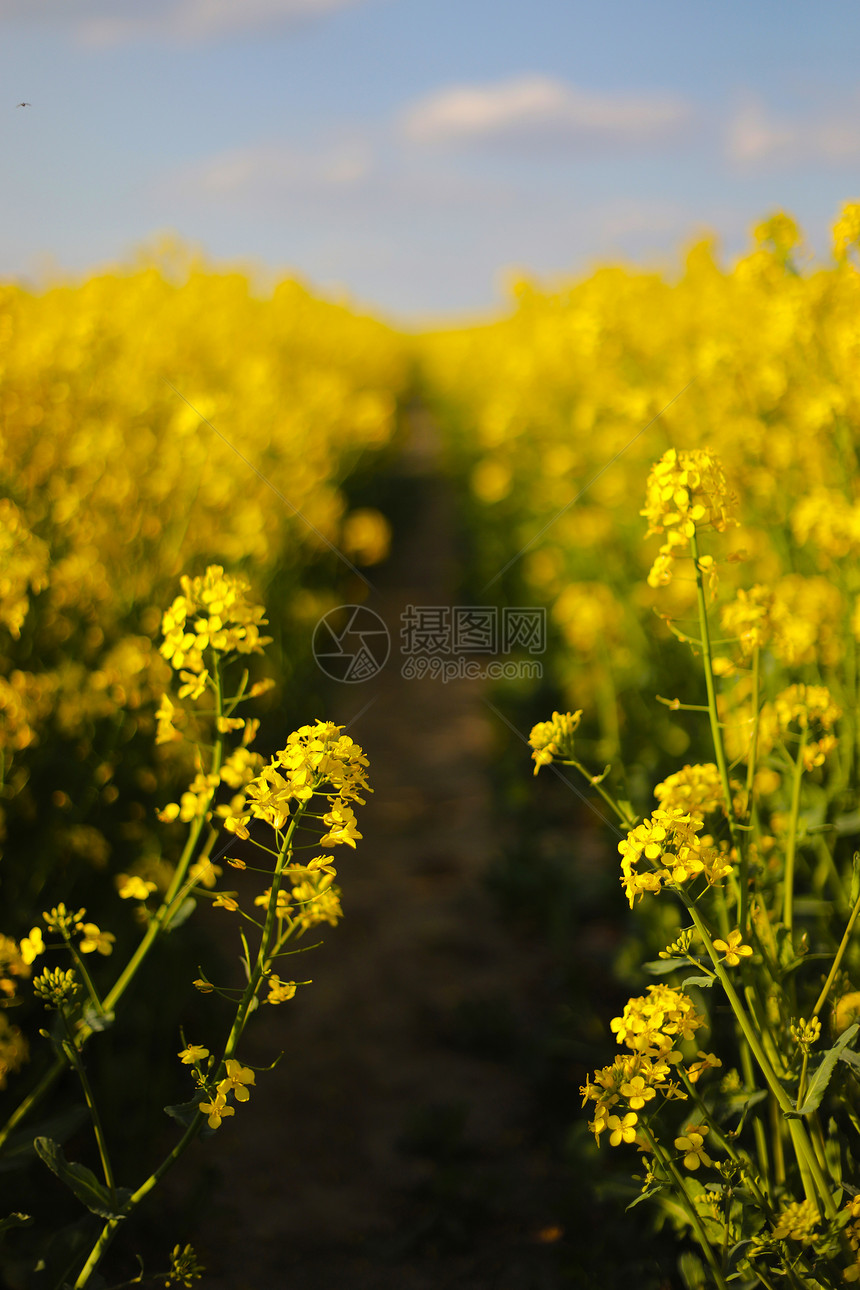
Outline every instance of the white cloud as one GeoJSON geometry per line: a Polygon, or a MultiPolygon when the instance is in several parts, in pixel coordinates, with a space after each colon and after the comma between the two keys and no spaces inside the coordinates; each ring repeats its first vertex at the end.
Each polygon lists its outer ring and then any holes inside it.
{"type": "Polygon", "coordinates": [[[364,1],[360,0],[145,0],[128,0],[120,7],[112,0],[80,0],[72,7],[67,0],[0,0],[0,20],[36,20],[65,21],[85,43],[98,46],[113,46],[144,38],[159,39],[181,44],[220,38],[243,31],[251,31],[320,17],[364,1]]]}
{"type": "Polygon", "coordinates": [[[612,142],[634,144],[676,134],[692,117],[692,108],[686,101],[668,94],[607,94],[583,90],[552,77],[531,74],[488,85],[468,85],[448,87],[412,105],[402,114],[401,129],[408,139],[421,143],[486,141],[575,144],[612,142]]]}
{"type": "Polygon", "coordinates": [[[362,186],[372,169],[372,158],[369,148],[361,142],[344,142],[310,152],[284,145],[259,145],[227,151],[210,158],[179,174],[175,174],[166,181],[168,189],[187,195],[216,195],[223,198],[277,200],[290,196],[311,197],[326,195],[330,197],[362,186]]]}
{"type": "Polygon", "coordinates": [[[844,110],[837,115],[819,115],[810,119],[779,118],[769,114],[762,103],[751,97],[738,110],[727,131],[726,150],[730,160],[750,164],[766,162],[785,165],[813,162],[836,164],[860,159],[860,113],[857,102],[846,104],[844,110]]]}

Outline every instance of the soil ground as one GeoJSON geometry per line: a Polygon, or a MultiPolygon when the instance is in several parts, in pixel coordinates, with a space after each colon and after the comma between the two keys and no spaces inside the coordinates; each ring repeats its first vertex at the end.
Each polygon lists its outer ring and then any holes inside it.
{"type": "MultiPolygon", "coordinates": [[[[403,680],[396,633],[406,604],[451,605],[459,585],[450,500],[435,466],[430,427],[418,418],[404,468],[417,503],[410,531],[399,540],[368,601],[392,630],[392,655],[385,669],[368,683],[338,686],[331,718],[344,724],[369,755],[374,793],[359,815],[364,838],[355,854],[337,855],[345,916],[338,928],[326,930],[324,947],[294,961],[314,981],[285,1006],[267,1010],[267,1025],[250,1026],[242,1059],[263,1066],[283,1049],[285,1056],[271,1073],[260,1076],[250,1100],[219,1133],[205,1216],[191,1236],[208,1270],[207,1290],[437,1290],[549,1290],[562,1284],[555,1236],[559,1166],[533,1133],[534,1095],[520,1054],[545,1005],[548,954],[504,924],[484,878],[507,827],[494,811],[488,767],[498,727],[478,681],[403,680]]],[[[523,776],[531,773],[524,747],[523,776]]]]}

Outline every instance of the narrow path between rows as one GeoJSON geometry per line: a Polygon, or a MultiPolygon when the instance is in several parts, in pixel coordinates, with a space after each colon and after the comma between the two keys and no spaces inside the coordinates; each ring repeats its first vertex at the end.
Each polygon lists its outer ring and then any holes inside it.
{"type": "Polygon", "coordinates": [[[359,817],[364,838],[355,854],[337,854],[345,917],[337,929],[326,929],[324,947],[296,961],[314,983],[249,1031],[242,1059],[264,1065],[282,1048],[286,1055],[273,1072],[259,1076],[252,1098],[210,1145],[219,1176],[194,1242],[209,1271],[204,1283],[211,1290],[418,1290],[440,1287],[515,1290],[560,1286],[546,1229],[552,1226],[552,1166],[531,1133],[532,1098],[521,1060],[541,997],[546,955],[504,926],[483,880],[506,824],[494,814],[488,772],[495,718],[482,700],[481,681],[403,680],[398,649],[399,617],[407,604],[451,605],[458,581],[450,497],[435,462],[432,425],[417,413],[402,470],[417,500],[412,529],[398,542],[369,602],[392,631],[392,655],[384,671],[365,684],[337,687],[333,712],[322,714],[344,723],[366,708],[348,730],[369,755],[374,793],[359,817]]]}

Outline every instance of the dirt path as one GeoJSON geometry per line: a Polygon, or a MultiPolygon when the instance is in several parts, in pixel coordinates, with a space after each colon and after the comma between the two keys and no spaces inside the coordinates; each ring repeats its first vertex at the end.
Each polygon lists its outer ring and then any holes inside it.
{"type": "Polygon", "coordinates": [[[518,1061],[540,1000],[546,963],[539,947],[522,944],[502,923],[482,880],[505,827],[493,814],[487,771],[494,720],[475,681],[402,680],[396,633],[405,604],[451,604],[457,582],[449,498],[435,470],[426,425],[418,420],[407,464],[417,502],[414,525],[381,575],[370,603],[392,630],[392,657],[383,673],[363,685],[339,686],[332,718],[344,723],[369,704],[349,730],[369,755],[374,795],[359,816],[364,838],[356,855],[338,856],[345,914],[344,923],[326,933],[324,947],[298,962],[314,982],[288,1005],[269,1011],[269,1025],[250,1028],[244,1058],[262,1065],[283,1047],[286,1056],[225,1128],[233,1137],[210,1155],[221,1173],[194,1241],[209,1270],[207,1290],[423,1290],[432,1287],[513,1290],[561,1285],[553,1268],[555,1250],[537,1235],[553,1223],[551,1166],[530,1133],[531,1095],[518,1061]]]}

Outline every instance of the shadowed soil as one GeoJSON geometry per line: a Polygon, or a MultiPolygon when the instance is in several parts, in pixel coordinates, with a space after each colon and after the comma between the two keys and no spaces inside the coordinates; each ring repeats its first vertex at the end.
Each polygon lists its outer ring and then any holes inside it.
{"type": "Polygon", "coordinates": [[[450,501],[435,468],[426,422],[417,420],[403,478],[416,499],[411,530],[400,538],[368,601],[390,628],[393,650],[385,669],[366,684],[336,686],[330,717],[345,724],[370,758],[373,795],[358,815],[364,838],[355,853],[337,855],[345,918],[336,929],[325,928],[324,947],[292,961],[289,974],[314,978],[288,1005],[267,1010],[243,1043],[242,1060],[265,1066],[283,1049],[285,1056],[271,1073],[260,1074],[250,1100],[203,1150],[214,1168],[204,1216],[192,1237],[208,1271],[204,1284],[212,1290],[421,1290],[432,1287],[526,1290],[561,1285],[553,1229],[557,1166],[534,1139],[528,1068],[529,1034],[540,1019],[548,959],[538,944],[526,943],[502,922],[484,882],[487,868],[504,835],[505,821],[494,815],[487,771],[497,720],[482,700],[482,682],[401,679],[398,639],[401,613],[407,604],[450,605],[458,584],[450,501]]]}

